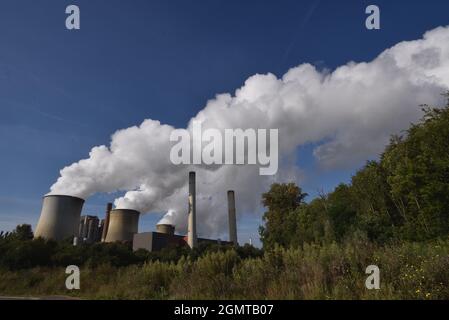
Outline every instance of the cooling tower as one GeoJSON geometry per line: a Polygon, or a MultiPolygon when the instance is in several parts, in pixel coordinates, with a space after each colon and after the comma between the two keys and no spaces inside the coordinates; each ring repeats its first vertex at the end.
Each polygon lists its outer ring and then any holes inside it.
{"type": "Polygon", "coordinates": [[[192,248],[196,247],[197,243],[196,224],[196,186],[195,172],[189,172],[189,196],[188,201],[189,205],[188,224],[188,245],[192,248]]]}
{"type": "Polygon", "coordinates": [[[229,229],[229,241],[233,243],[236,247],[238,245],[237,238],[236,214],[235,201],[235,196],[234,191],[230,190],[227,194],[228,198],[228,209],[229,229]]]}
{"type": "Polygon", "coordinates": [[[174,235],[175,227],[173,225],[167,224],[158,224],[156,227],[156,231],[159,233],[167,234],[170,235],[174,235]]]}
{"type": "Polygon", "coordinates": [[[123,242],[132,242],[134,234],[138,233],[138,225],[139,217],[140,213],[136,210],[124,209],[114,209],[110,211],[109,218],[109,224],[105,242],[114,242],[118,241],[123,242]]]}
{"type": "Polygon", "coordinates": [[[48,195],[43,198],[43,203],[40,218],[35,231],[35,238],[41,237],[46,239],[61,240],[71,237],[73,237],[78,234],[80,221],[80,217],[84,201],[83,199],[75,197],[63,195],[48,195]]]}

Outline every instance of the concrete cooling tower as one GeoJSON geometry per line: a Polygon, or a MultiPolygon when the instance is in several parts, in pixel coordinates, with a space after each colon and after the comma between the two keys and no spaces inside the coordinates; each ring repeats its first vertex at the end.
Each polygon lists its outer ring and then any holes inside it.
{"type": "Polygon", "coordinates": [[[159,224],[156,226],[156,230],[159,234],[160,233],[171,235],[174,235],[175,229],[176,228],[172,225],[168,224],[159,224]]]}
{"type": "Polygon", "coordinates": [[[132,241],[134,236],[138,231],[139,212],[135,210],[123,209],[114,209],[110,211],[109,220],[109,224],[105,242],[114,242],[118,241],[123,242],[132,241]]]}
{"type": "Polygon", "coordinates": [[[47,239],[51,239],[59,241],[71,237],[75,236],[78,232],[80,217],[84,201],[83,199],[71,196],[61,195],[48,195],[43,198],[42,211],[35,232],[35,238],[41,237],[47,239]]]}

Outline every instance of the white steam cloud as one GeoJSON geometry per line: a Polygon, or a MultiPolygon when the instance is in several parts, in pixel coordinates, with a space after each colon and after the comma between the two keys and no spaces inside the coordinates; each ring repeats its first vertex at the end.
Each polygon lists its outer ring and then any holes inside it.
{"type": "Polygon", "coordinates": [[[302,172],[296,165],[295,152],[298,146],[311,142],[320,144],[314,151],[315,158],[322,166],[330,168],[356,163],[378,154],[389,140],[390,134],[399,132],[421,116],[418,103],[436,104],[440,102],[440,94],[449,88],[449,27],[440,27],[426,33],[422,39],[400,43],[382,53],[373,61],[360,63],[350,62],[331,72],[317,70],[311,64],[303,64],[291,69],[279,79],[272,74],[251,76],[235,94],[221,94],[207,102],[206,106],[191,120],[186,130],[191,130],[193,119],[202,121],[204,130],[208,128],[224,129],[229,128],[279,128],[280,167],[277,175],[272,177],[260,176],[257,166],[173,166],[169,158],[171,146],[169,139],[173,127],[154,120],[146,120],[140,125],[117,131],[113,135],[109,146],[94,147],[87,158],[62,169],[58,180],[51,188],[51,193],[71,195],[86,198],[97,192],[128,191],[125,195],[114,202],[117,207],[135,209],[143,213],[169,211],[163,222],[175,224],[178,231],[185,231],[187,223],[187,195],[188,171],[193,170],[197,171],[197,183],[198,229],[200,235],[217,235],[227,229],[226,190],[235,189],[238,212],[260,212],[260,194],[267,189],[273,180],[299,181],[302,172]]]}

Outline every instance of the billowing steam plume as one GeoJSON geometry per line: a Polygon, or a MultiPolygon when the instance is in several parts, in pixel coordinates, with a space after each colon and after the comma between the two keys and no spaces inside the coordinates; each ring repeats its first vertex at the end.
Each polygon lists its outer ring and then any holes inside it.
{"type": "Polygon", "coordinates": [[[303,64],[291,69],[279,79],[272,74],[251,76],[235,94],[221,94],[207,102],[206,106],[192,119],[186,130],[191,130],[193,120],[203,121],[203,128],[279,128],[279,146],[280,166],[277,176],[259,176],[258,166],[238,166],[234,165],[207,167],[201,166],[172,165],[169,158],[171,146],[169,135],[174,128],[153,120],[146,120],[140,125],[117,131],[113,135],[109,146],[94,147],[87,158],[62,169],[58,180],[51,188],[51,193],[71,195],[86,198],[95,193],[121,190],[128,191],[123,197],[116,199],[115,205],[120,208],[130,208],[143,212],[169,212],[164,218],[164,223],[174,223],[179,231],[185,230],[187,222],[187,194],[188,170],[197,171],[197,182],[198,230],[200,235],[216,235],[227,229],[226,190],[231,189],[236,191],[238,212],[260,212],[260,193],[268,188],[270,182],[274,180],[298,180],[302,175],[296,165],[295,152],[298,146],[310,142],[319,143],[314,152],[317,161],[323,166],[331,168],[350,163],[355,163],[378,154],[389,140],[390,134],[397,133],[421,116],[418,104],[422,103],[437,104],[441,93],[449,89],[449,27],[441,27],[425,33],[423,39],[400,43],[385,51],[372,61],[360,63],[351,62],[332,71],[319,71],[309,64],[303,64]]]}

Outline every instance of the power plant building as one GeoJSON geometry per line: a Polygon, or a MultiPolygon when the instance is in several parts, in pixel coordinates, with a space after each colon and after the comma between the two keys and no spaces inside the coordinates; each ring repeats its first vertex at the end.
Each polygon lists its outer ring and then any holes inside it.
{"type": "Polygon", "coordinates": [[[237,240],[236,212],[235,205],[235,198],[233,190],[228,191],[228,216],[230,241],[226,241],[206,239],[197,237],[196,226],[196,181],[195,172],[190,172],[189,175],[188,216],[188,231],[187,236],[175,235],[175,227],[169,224],[158,224],[156,228],[156,232],[147,232],[134,234],[133,239],[133,251],[144,249],[150,251],[157,251],[167,247],[186,246],[192,248],[196,247],[199,243],[215,243],[229,245],[238,245],[237,240]]]}
{"type": "Polygon", "coordinates": [[[144,249],[151,252],[154,251],[158,251],[164,248],[171,247],[188,246],[185,236],[177,235],[172,235],[164,233],[156,232],[145,232],[143,233],[139,233],[134,235],[133,240],[133,250],[144,249]]]}
{"type": "MultiPolygon", "coordinates": [[[[146,232],[135,234],[133,238],[133,250],[135,251],[140,249],[144,249],[151,252],[161,250],[165,248],[176,247],[190,246],[188,242],[188,236],[178,235],[174,234],[175,226],[167,225],[157,225],[157,232],[146,232]]],[[[197,244],[206,243],[226,245],[231,245],[234,243],[227,241],[215,240],[203,238],[196,238],[197,244]]]]}
{"type": "Polygon", "coordinates": [[[65,195],[48,195],[44,197],[41,213],[35,234],[35,238],[40,237],[59,241],[72,238],[74,245],[81,243],[110,242],[119,242],[132,244],[134,250],[143,249],[150,251],[157,251],[167,247],[176,246],[188,246],[193,249],[201,242],[216,243],[237,245],[237,234],[235,200],[234,191],[230,190],[227,194],[228,199],[229,241],[212,240],[197,237],[196,214],[196,177],[195,172],[189,172],[188,213],[186,217],[188,222],[187,235],[175,235],[175,226],[168,224],[158,224],[155,232],[138,233],[138,227],[140,212],[129,209],[112,209],[112,203],[107,203],[105,220],[100,220],[97,216],[89,215],[80,216],[84,203],[84,199],[65,195]]]}
{"type": "Polygon", "coordinates": [[[100,221],[97,216],[86,215],[81,217],[79,228],[79,232],[78,237],[79,241],[87,243],[93,243],[101,241],[102,232],[104,227],[104,220],[100,221]]]}

